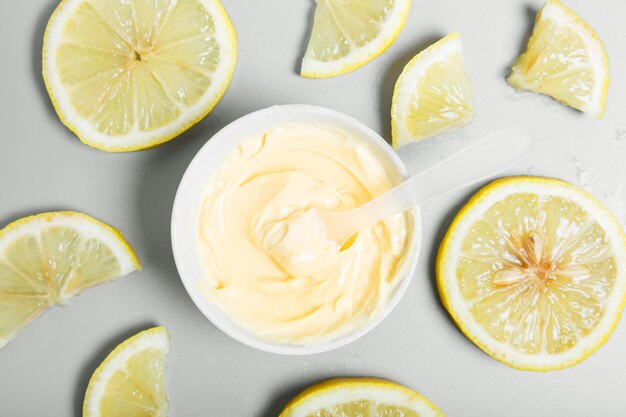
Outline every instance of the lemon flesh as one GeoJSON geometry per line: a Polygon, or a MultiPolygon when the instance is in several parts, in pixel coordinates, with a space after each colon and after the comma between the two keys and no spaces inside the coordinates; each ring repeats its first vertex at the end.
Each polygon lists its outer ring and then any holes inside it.
{"type": "Polygon", "coordinates": [[[411,0],[319,0],[316,7],[313,28],[307,49],[302,64],[301,75],[305,77],[318,78],[326,78],[348,73],[362,66],[380,54],[392,44],[404,26],[411,4],[411,0]]]}
{"type": "Polygon", "coordinates": [[[606,341],[621,314],[626,286],[626,236],[616,219],[592,196],[572,185],[553,179],[521,177],[496,181],[479,192],[456,217],[445,238],[438,257],[437,278],[443,302],[466,335],[493,357],[513,367],[539,371],[563,368],[582,361],[606,341]]]}
{"type": "Polygon", "coordinates": [[[507,81],[516,88],[544,94],[574,108],[601,118],[604,112],[609,81],[608,55],[597,34],[581,19],[557,0],[549,0],[538,14],[531,38],[529,39],[526,51],[516,59],[507,81]]]}
{"type": "Polygon", "coordinates": [[[168,409],[168,404],[165,383],[166,358],[169,348],[168,334],[164,327],[156,327],[139,333],[125,341],[115,348],[97,369],[90,380],[85,396],[83,415],[91,417],[166,417],[168,409]]]}
{"type": "Polygon", "coordinates": [[[442,39],[417,55],[406,65],[395,86],[392,104],[392,128],[393,144],[395,148],[429,137],[458,129],[470,123],[473,119],[474,108],[472,84],[464,66],[461,37],[458,33],[453,33],[442,39]]]}
{"type": "Polygon", "coordinates": [[[42,213],[16,221],[0,231],[0,347],[7,343],[21,329],[53,305],[62,305],[85,289],[137,270],[140,266],[131,248],[116,230],[86,215],[70,212],[42,213]]]}
{"type": "Polygon", "coordinates": [[[154,146],[171,139],[197,122],[212,109],[224,93],[233,74],[236,58],[236,43],[234,29],[218,0],[159,0],[148,2],[140,0],[63,0],[49,21],[44,40],[43,72],[47,88],[61,120],[87,144],[108,151],[130,151],[154,146]]]}
{"type": "Polygon", "coordinates": [[[389,417],[393,416],[416,417],[444,417],[443,413],[424,396],[403,386],[383,379],[367,378],[344,378],[328,380],[310,387],[291,400],[282,412],[279,417],[333,417],[337,416],[348,417],[389,417]]]}

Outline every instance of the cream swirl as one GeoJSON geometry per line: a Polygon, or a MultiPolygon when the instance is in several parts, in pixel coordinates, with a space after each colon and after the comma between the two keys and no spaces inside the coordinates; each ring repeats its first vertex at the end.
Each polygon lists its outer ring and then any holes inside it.
{"type": "Polygon", "coordinates": [[[360,231],[350,246],[340,251],[318,231],[314,223],[305,222],[289,237],[294,240],[293,248],[277,253],[271,250],[273,240],[284,223],[313,209],[346,210],[356,207],[383,193],[393,186],[390,176],[372,150],[357,138],[334,128],[304,124],[285,124],[244,139],[216,170],[206,187],[198,221],[199,246],[207,277],[204,291],[211,301],[215,302],[235,321],[261,338],[279,342],[305,344],[317,343],[340,337],[362,326],[384,308],[397,284],[396,273],[405,253],[409,221],[406,214],[396,215],[360,231]],[[307,240],[306,251],[299,250],[298,237],[307,240]]]}

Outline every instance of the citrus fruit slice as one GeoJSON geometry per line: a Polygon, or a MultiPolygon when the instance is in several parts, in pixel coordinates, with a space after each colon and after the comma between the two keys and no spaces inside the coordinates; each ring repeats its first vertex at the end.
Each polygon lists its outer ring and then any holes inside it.
{"type": "Polygon", "coordinates": [[[137,258],[128,244],[117,230],[84,214],[72,212],[56,212],[36,215],[13,222],[0,231],[0,347],[7,343],[21,329],[54,304],[63,305],[71,298],[85,289],[120,276],[126,275],[140,268],[137,258]]]}
{"type": "Polygon", "coordinates": [[[225,92],[234,71],[237,51],[235,31],[219,0],[160,0],[150,1],[128,0],[62,0],[50,19],[45,32],[43,48],[43,74],[47,90],[62,122],[86,144],[107,151],[116,152],[137,150],[156,146],[175,137],[196,123],[209,113],[225,92]]]}
{"type": "Polygon", "coordinates": [[[315,13],[312,31],[302,64],[301,76],[312,78],[329,78],[353,71],[364,65],[386,50],[394,41],[404,26],[411,6],[411,0],[318,0],[315,13]]]}
{"type": "Polygon", "coordinates": [[[163,327],[156,327],[141,332],[131,337],[116,347],[99,366],[91,377],[86,392],[83,407],[83,417],[166,417],[168,409],[168,403],[165,382],[166,359],[169,348],[169,340],[167,330],[163,327]]]}
{"type": "Polygon", "coordinates": [[[394,90],[391,110],[393,146],[397,148],[406,144],[463,127],[472,121],[474,110],[472,84],[464,66],[461,37],[459,33],[451,33],[415,56],[405,67],[397,81],[394,90]]]}
{"type": "Polygon", "coordinates": [[[394,416],[417,417],[444,417],[443,413],[425,397],[416,392],[396,383],[381,379],[371,378],[341,378],[329,380],[312,386],[302,392],[289,402],[279,417],[331,417],[335,416],[350,417],[387,417],[394,416]]]}
{"type": "Polygon", "coordinates": [[[444,238],[437,258],[437,280],[443,303],[466,336],[491,356],[514,368],[538,371],[554,370],[573,365],[585,359],[606,341],[620,318],[626,295],[626,235],[615,217],[597,200],[582,189],[559,180],[534,177],[515,177],[498,180],[488,185],[475,195],[457,215],[444,238]]]}
{"type": "Polygon", "coordinates": [[[567,105],[600,118],[603,116],[609,84],[609,66],[608,55],[602,42],[594,31],[577,15],[557,0],[549,0],[537,15],[534,28],[525,52],[517,58],[513,65],[507,82],[515,88],[545,94],[567,105]]]}

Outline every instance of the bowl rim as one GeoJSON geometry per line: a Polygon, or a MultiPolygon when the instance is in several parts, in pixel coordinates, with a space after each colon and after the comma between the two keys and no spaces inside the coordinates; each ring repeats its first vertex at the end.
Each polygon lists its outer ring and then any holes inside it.
{"type": "MultiPolygon", "coordinates": [[[[362,139],[387,159],[387,164],[397,171],[393,174],[405,181],[408,177],[406,166],[393,149],[380,135],[360,121],[335,110],[320,106],[301,104],[287,104],[267,107],[247,114],[229,123],[209,138],[196,154],[186,169],[178,187],[174,200],[171,218],[171,240],[173,256],[179,276],[185,289],[196,306],[209,321],[224,333],[241,343],[255,349],[271,353],[286,355],[308,355],[330,351],[345,346],[364,336],[380,324],[394,309],[405,294],[414,275],[421,250],[422,230],[421,212],[418,206],[412,210],[412,231],[405,257],[401,268],[394,279],[402,279],[382,311],[371,317],[367,323],[355,330],[345,335],[329,341],[313,344],[295,344],[274,342],[262,339],[232,320],[221,307],[210,302],[200,291],[195,279],[187,273],[187,254],[191,247],[196,247],[195,240],[183,239],[185,226],[180,219],[185,217],[185,213],[195,223],[197,212],[192,201],[188,197],[190,183],[202,174],[205,184],[219,163],[209,168],[200,165],[200,161],[215,148],[230,148],[225,154],[230,153],[245,136],[241,137],[235,144],[229,133],[234,130],[243,128],[247,125],[260,124],[264,120],[278,115],[284,117],[292,115],[319,117],[336,120],[339,124],[348,125],[360,134],[362,139]]],[[[290,122],[287,120],[252,130],[256,132],[290,122]]],[[[298,122],[297,117],[291,122],[298,122]]]]}

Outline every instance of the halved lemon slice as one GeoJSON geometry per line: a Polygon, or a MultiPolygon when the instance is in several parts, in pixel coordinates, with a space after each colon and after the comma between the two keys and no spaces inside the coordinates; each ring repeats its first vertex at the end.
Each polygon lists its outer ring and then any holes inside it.
{"type": "Polygon", "coordinates": [[[371,378],[343,378],[329,380],[315,385],[308,388],[290,401],[279,417],[331,417],[335,416],[350,417],[389,417],[394,416],[417,417],[444,417],[443,413],[425,397],[416,392],[396,383],[381,379],[371,378]]]}
{"type": "Polygon", "coordinates": [[[488,185],[473,197],[454,219],[442,243],[437,260],[437,280],[443,303],[466,336],[491,356],[514,368],[538,371],[554,370],[573,365],[585,359],[607,340],[620,318],[626,295],[626,235],[615,217],[594,197],[577,187],[558,180],[534,177],[517,177],[498,180],[488,185]]]}
{"type": "Polygon", "coordinates": [[[526,51],[515,60],[507,81],[516,88],[544,94],[574,108],[601,118],[604,112],[609,82],[609,64],[608,55],[602,42],[594,31],[579,17],[558,0],[548,0],[537,16],[532,35],[529,40],[526,51]]]}
{"type": "Polygon", "coordinates": [[[169,340],[167,330],[163,327],[157,327],[140,332],[123,342],[113,350],[96,370],[90,379],[86,392],[83,407],[83,417],[166,417],[168,409],[168,403],[165,382],[166,359],[169,349],[169,340]]]}
{"type": "Polygon", "coordinates": [[[69,212],[53,212],[27,217],[12,223],[0,231],[0,348],[13,338],[17,332],[53,305],[62,305],[85,289],[120,276],[126,275],[141,268],[133,251],[118,231],[109,226],[81,213],[69,212]]]}
{"type": "Polygon", "coordinates": [[[312,78],[328,78],[351,72],[364,65],[386,50],[395,40],[405,24],[410,8],[411,0],[318,0],[310,40],[302,62],[301,76],[312,78]]]}
{"type": "Polygon", "coordinates": [[[43,51],[43,74],[47,89],[61,121],[86,144],[107,151],[116,152],[137,150],[156,146],[175,137],[202,119],[218,102],[227,88],[235,67],[237,51],[235,31],[219,0],[161,0],[149,1],[127,0],[62,0],[50,19],[45,33],[43,51]]]}
{"type": "Polygon", "coordinates": [[[464,66],[461,37],[459,33],[452,33],[418,54],[406,65],[395,86],[391,110],[393,146],[397,148],[406,144],[463,127],[472,121],[474,112],[472,84],[464,66]]]}

